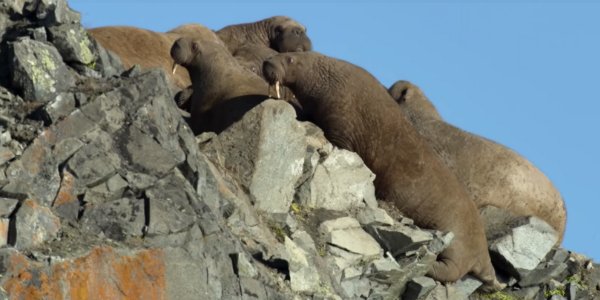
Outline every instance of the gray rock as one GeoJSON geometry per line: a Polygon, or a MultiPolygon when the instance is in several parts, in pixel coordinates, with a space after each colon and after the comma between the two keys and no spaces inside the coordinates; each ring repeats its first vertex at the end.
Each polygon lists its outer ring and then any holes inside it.
{"type": "Polygon", "coordinates": [[[62,56],[64,61],[68,63],[77,63],[85,65],[92,65],[95,61],[95,57],[92,51],[92,45],[84,28],[79,24],[65,24],[61,25],[48,27],[50,40],[55,46],[62,56]]]}
{"type": "Polygon", "coordinates": [[[393,218],[383,209],[376,207],[371,207],[367,206],[359,211],[357,215],[357,220],[363,225],[383,225],[392,226],[395,222],[393,218]]]}
{"type": "MultiPolygon", "coordinates": [[[[72,139],[80,139],[81,141],[90,142],[96,139],[98,134],[100,134],[98,124],[93,120],[88,117],[80,110],[75,110],[66,118],[55,125],[54,130],[55,134],[61,138],[61,140],[57,142],[60,143],[65,140],[72,139]]],[[[65,161],[70,155],[69,152],[61,155],[65,157],[59,160],[60,164],[65,161]]]]}
{"type": "Polygon", "coordinates": [[[58,232],[61,226],[59,218],[54,215],[49,208],[42,206],[34,201],[32,200],[25,200],[19,209],[16,214],[16,240],[15,247],[19,249],[28,249],[39,245],[54,238],[58,232]]]}
{"type": "Polygon", "coordinates": [[[340,282],[345,293],[349,299],[359,299],[368,297],[371,290],[371,286],[369,280],[365,278],[356,278],[349,280],[340,282]]]}
{"type": "Polygon", "coordinates": [[[88,189],[85,194],[84,202],[92,204],[97,204],[106,202],[118,199],[122,197],[125,190],[128,186],[128,183],[118,174],[113,175],[115,176],[110,177],[107,181],[88,189]]]}
{"type": "Polygon", "coordinates": [[[505,270],[512,275],[518,278],[522,278],[525,272],[534,270],[558,240],[558,236],[552,227],[543,221],[535,217],[528,217],[520,220],[513,225],[512,230],[510,234],[495,240],[490,243],[490,249],[500,268],[505,270]]]}
{"type": "Polygon", "coordinates": [[[423,299],[428,300],[465,300],[467,299],[456,298],[458,299],[451,298],[446,287],[439,283],[433,288],[433,290],[423,299]]]}
{"type": "Polygon", "coordinates": [[[305,150],[304,130],[295,119],[295,113],[293,107],[283,101],[267,100],[250,111],[239,121],[235,123],[206,145],[203,149],[213,161],[221,163],[223,167],[233,174],[248,189],[257,209],[261,211],[270,213],[287,214],[293,198],[295,184],[302,174],[305,150]]]}
{"type": "Polygon", "coordinates": [[[74,138],[68,138],[60,141],[55,144],[52,150],[52,154],[54,158],[59,165],[63,163],[79,150],[85,145],[80,139],[74,138]]]}
{"type": "Polygon", "coordinates": [[[374,257],[380,255],[381,249],[378,243],[367,233],[361,228],[357,220],[349,217],[345,217],[323,222],[319,227],[319,231],[324,234],[326,242],[330,244],[353,253],[369,257],[374,257]]]}
{"type": "Polygon", "coordinates": [[[482,285],[482,282],[472,276],[468,275],[452,284],[447,286],[449,291],[452,290],[452,295],[451,299],[466,299],[482,285]]]}
{"type": "Polygon", "coordinates": [[[19,159],[11,163],[7,168],[6,173],[8,184],[2,187],[2,191],[12,194],[28,196],[31,199],[36,199],[41,205],[50,206],[55,197],[60,185],[60,175],[58,169],[58,164],[53,158],[50,148],[52,141],[52,136],[42,134],[30,144],[19,159]]]}
{"type": "Polygon", "coordinates": [[[193,195],[189,195],[182,187],[189,184],[178,171],[174,174],[166,177],[158,181],[155,186],[145,191],[145,193],[149,200],[149,211],[150,209],[148,234],[169,234],[181,231],[191,226],[196,220],[196,215],[194,210],[189,203],[193,195]]]}
{"type": "Polygon", "coordinates": [[[258,271],[254,265],[252,261],[247,254],[243,253],[237,253],[232,256],[235,257],[235,262],[237,262],[236,266],[237,270],[237,274],[241,279],[242,277],[249,278],[255,278],[259,275],[258,271]]]}
{"type": "Polygon", "coordinates": [[[32,0],[30,6],[31,8],[35,7],[36,16],[39,20],[43,20],[46,25],[63,24],[71,24],[80,22],[80,14],[70,9],[66,1],[67,0],[32,0]]]}
{"type": "Polygon", "coordinates": [[[243,299],[272,299],[267,296],[267,292],[263,283],[255,279],[245,277],[241,277],[240,280],[241,289],[243,294],[243,299]]]}
{"type": "Polygon", "coordinates": [[[484,223],[486,236],[488,240],[493,240],[503,236],[507,234],[511,231],[511,224],[523,217],[516,215],[505,209],[489,205],[480,209],[480,214],[484,223]]]}
{"type": "Polygon", "coordinates": [[[9,216],[14,210],[19,201],[16,199],[6,198],[4,197],[0,197],[0,217],[5,218],[9,216]]]}
{"type": "Polygon", "coordinates": [[[76,180],[75,176],[65,168],[62,172],[62,178],[60,187],[55,199],[52,204],[53,211],[61,218],[70,220],[75,221],[78,219],[80,210],[80,205],[78,197],[79,193],[75,184],[76,180]]]}
{"type": "Polygon", "coordinates": [[[0,247],[3,247],[8,244],[10,223],[10,219],[6,218],[0,218],[0,247]]]}
{"type": "Polygon", "coordinates": [[[289,256],[289,265],[290,285],[292,290],[296,292],[311,292],[313,293],[318,289],[320,280],[318,271],[313,263],[309,263],[309,259],[306,252],[301,248],[296,245],[293,241],[286,236],[284,243],[286,249],[289,256]]]}
{"type": "Polygon", "coordinates": [[[58,93],[63,92],[74,86],[75,80],[73,76],[63,62],[61,56],[55,48],[45,43],[36,41],[27,38],[23,38],[9,44],[10,46],[10,55],[12,62],[11,78],[13,86],[21,91],[23,98],[28,101],[38,101],[47,102],[58,93]]]}
{"type": "Polygon", "coordinates": [[[428,245],[428,250],[436,254],[440,253],[448,247],[453,240],[455,235],[451,232],[442,233],[440,232],[436,232],[434,240],[428,245]]]}
{"type": "Polygon", "coordinates": [[[361,158],[355,153],[342,149],[334,148],[332,152],[320,163],[316,167],[312,179],[310,179],[300,187],[302,196],[298,197],[301,204],[308,207],[342,211],[356,207],[363,207],[365,202],[375,202],[375,198],[373,181],[375,176],[364,164],[361,158]]]}
{"type": "Polygon", "coordinates": [[[522,271],[521,274],[522,276],[518,283],[520,287],[525,287],[537,285],[547,281],[552,278],[555,278],[567,269],[567,264],[563,263],[552,262],[543,262],[539,265],[533,270],[529,272],[522,271]]]}
{"type": "Polygon", "coordinates": [[[145,225],[145,216],[144,203],[143,199],[127,198],[120,199],[97,205],[87,207],[82,218],[83,227],[97,233],[101,232],[109,238],[118,241],[122,241],[131,236],[142,236],[145,225]]]}
{"type": "Polygon", "coordinates": [[[124,72],[124,68],[120,59],[117,55],[109,51],[104,48],[94,39],[90,37],[90,42],[95,51],[94,51],[97,55],[95,62],[95,69],[98,70],[103,77],[108,77],[117,76],[124,72]]]}
{"type": "Polygon", "coordinates": [[[10,10],[12,12],[19,15],[23,14],[23,9],[27,0],[5,0],[3,4],[7,6],[10,10]]]}
{"type": "Polygon", "coordinates": [[[549,300],[566,300],[568,299],[564,297],[559,295],[554,295],[550,297],[549,300]]]}
{"type": "Polygon", "coordinates": [[[406,290],[402,297],[403,300],[416,300],[425,298],[436,286],[436,282],[432,278],[424,276],[414,277],[409,283],[408,281],[407,285],[406,290]]]}
{"type": "Polygon", "coordinates": [[[540,286],[531,286],[533,287],[528,287],[517,290],[513,292],[514,296],[518,297],[518,299],[528,300],[532,300],[537,299],[538,295],[540,294],[540,290],[541,290],[540,286]]]}
{"type": "Polygon", "coordinates": [[[433,240],[434,236],[429,232],[414,227],[399,224],[392,226],[384,226],[370,225],[366,226],[367,232],[373,236],[385,250],[390,252],[393,256],[397,256],[401,254],[419,249],[423,245],[427,244],[433,240]]]}
{"type": "Polygon", "coordinates": [[[48,40],[46,28],[44,27],[40,27],[36,28],[31,28],[27,30],[29,37],[34,40],[42,42],[46,42],[48,40]]]}
{"type": "Polygon", "coordinates": [[[0,146],[0,165],[4,165],[5,164],[9,161],[13,159],[15,156],[14,152],[9,148],[8,147],[0,146]]]}
{"type": "Polygon", "coordinates": [[[577,298],[577,294],[578,286],[576,283],[570,282],[569,282],[566,287],[566,295],[569,300],[576,300],[577,298]]]}
{"type": "Polygon", "coordinates": [[[373,261],[371,264],[372,271],[373,273],[380,272],[386,272],[394,270],[400,270],[400,266],[393,257],[389,256],[386,256],[373,261]]]}
{"type": "Polygon", "coordinates": [[[71,93],[60,93],[43,108],[43,110],[47,120],[51,123],[56,123],[60,119],[65,117],[75,110],[76,103],[74,95],[71,93]]]}
{"type": "Polygon", "coordinates": [[[291,237],[296,244],[306,252],[312,254],[316,253],[316,247],[314,241],[310,235],[305,231],[303,231],[299,230],[299,231],[294,232],[291,237]]]}
{"type": "Polygon", "coordinates": [[[84,146],[74,154],[67,164],[69,169],[78,179],[79,184],[88,187],[96,186],[114,176],[121,166],[121,160],[118,155],[114,152],[113,138],[104,132],[99,132],[97,138],[89,144],[84,146]]]}
{"type": "Polygon", "coordinates": [[[133,126],[118,132],[115,138],[117,142],[120,155],[127,170],[158,177],[162,177],[172,170],[181,162],[174,155],[155,140],[152,136],[145,133],[133,126]]]}
{"type": "Polygon", "coordinates": [[[113,133],[122,128],[125,122],[126,114],[124,111],[128,108],[121,104],[123,94],[117,91],[110,91],[112,92],[104,93],[80,108],[82,113],[104,130],[110,133],[113,133]]]}

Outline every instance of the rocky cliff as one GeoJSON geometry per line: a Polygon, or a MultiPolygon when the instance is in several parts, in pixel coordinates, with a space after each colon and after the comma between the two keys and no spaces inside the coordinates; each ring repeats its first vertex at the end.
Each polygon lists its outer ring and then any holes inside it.
{"type": "Polygon", "coordinates": [[[282,101],[267,100],[220,135],[205,133],[195,138],[174,101],[162,71],[123,70],[118,58],[101,48],[80,25],[80,15],[70,9],[64,0],[4,0],[0,5],[0,227],[0,296],[10,299],[447,299],[597,299],[600,286],[600,267],[590,259],[564,249],[552,249],[557,234],[548,225],[532,217],[503,222],[505,213],[491,208],[481,211],[499,222],[488,229],[492,254],[500,276],[509,286],[503,291],[490,294],[475,292],[481,283],[469,276],[456,283],[442,284],[425,276],[431,262],[452,240],[452,234],[421,229],[374,195],[373,174],[356,154],[333,147],[314,124],[296,121],[294,109],[282,101]]]}

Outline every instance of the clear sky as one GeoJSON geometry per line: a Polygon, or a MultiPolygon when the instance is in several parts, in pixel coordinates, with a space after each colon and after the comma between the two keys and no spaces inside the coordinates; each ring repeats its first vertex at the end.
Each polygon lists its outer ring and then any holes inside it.
{"type": "Polygon", "coordinates": [[[371,72],[387,87],[400,78],[409,80],[421,87],[448,122],[508,146],[535,164],[555,183],[566,201],[568,213],[567,230],[563,244],[567,248],[600,260],[600,98],[597,91],[600,86],[600,3],[568,1],[543,4],[539,1],[466,1],[450,4],[445,1],[411,1],[407,3],[387,1],[314,1],[290,2],[270,0],[251,3],[247,1],[119,0],[70,0],[70,6],[82,13],[83,26],[131,25],[163,32],[184,23],[195,22],[216,30],[227,25],[254,21],[275,15],[287,15],[303,23],[307,28],[315,50],[359,65],[371,72]]]}

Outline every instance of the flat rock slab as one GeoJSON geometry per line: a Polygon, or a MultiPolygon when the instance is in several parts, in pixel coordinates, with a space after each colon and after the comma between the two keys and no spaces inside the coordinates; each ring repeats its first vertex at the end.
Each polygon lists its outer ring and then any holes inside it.
{"type": "Polygon", "coordinates": [[[534,270],[550,251],[558,240],[558,235],[552,227],[543,221],[535,217],[527,217],[514,224],[511,232],[507,235],[490,242],[490,249],[495,259],[499,262],[499,266],[506,271],[517,278],[521,278],[526,273],[534,270]]]}
{"type": "Polygon", "coordinates": [[[381,252],[381,248],[375,239],[363,230],[357,220],[349,217],[345,217],[323,222],[318,229],[326,236],[326,242],[332,245],[356,254],[370,257],[379,255],[381,252]]]}

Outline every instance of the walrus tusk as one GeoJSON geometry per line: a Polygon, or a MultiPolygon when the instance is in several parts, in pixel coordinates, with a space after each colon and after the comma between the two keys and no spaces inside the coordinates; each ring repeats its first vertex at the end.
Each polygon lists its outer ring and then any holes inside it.
{"type": "Polygon", "coordinates": [[[172,69],[172,74],[174,75],[178,66],[178,64],[176,63],[174,63],[172,69]]]}
{"type": "Polygon", "coordinates": [[[280,82],[278,81],[276,81],[275,86],[276,97],[277,99],[281,99],[280,90],[280,82]]]}

